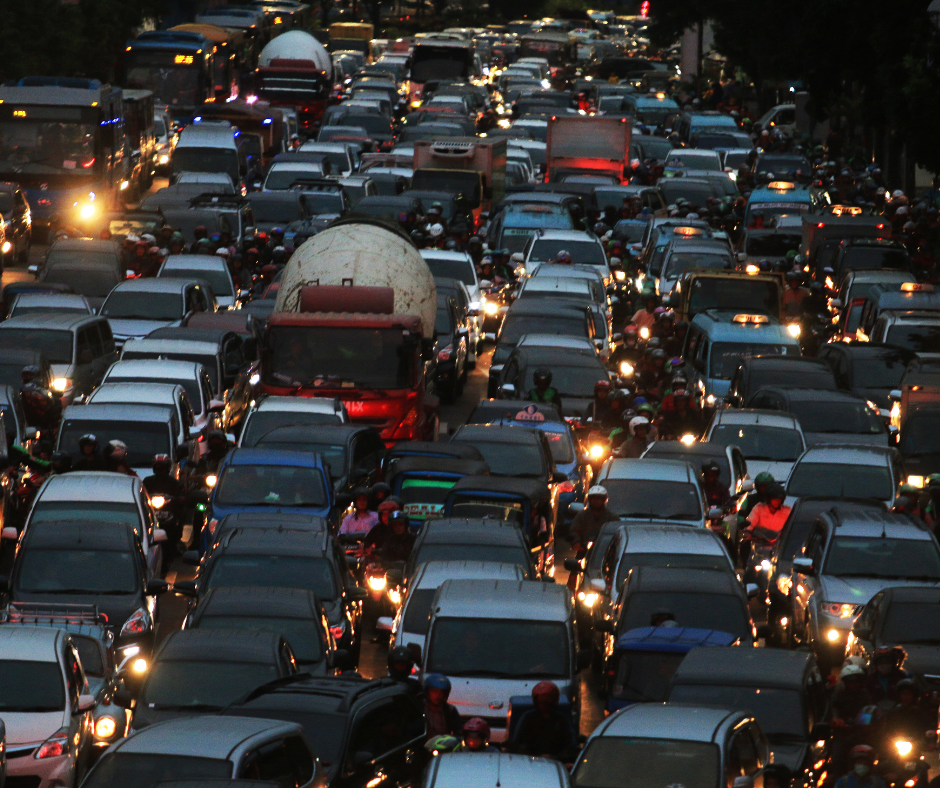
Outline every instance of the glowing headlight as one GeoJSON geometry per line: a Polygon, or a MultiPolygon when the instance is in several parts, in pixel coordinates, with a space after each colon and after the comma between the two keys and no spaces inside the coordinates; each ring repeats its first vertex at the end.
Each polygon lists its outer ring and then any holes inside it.
{"type": "Polygon", "coordinates": [[[684,445],[689,446],[693,444],[697,440],[693,434],[689,433],[681,436],[680,440],[684,445]]]}
{"type": "Polygon", "coordinates": [[[761,561],[760,568],[765,572],[770,572],[772,568],[772,565],[770,561],[766,559],[761,561]]]}
{"type": "Polygon", "coordinates": [[[759,266],[752,264],[748,264],[745,270],[747,274],[752,275],[757,275],[760,271],[759,266]]]}
{"type": "Polygon", "coordinates": [[[585,593],[583,599],[581,600],[586,607],[590,608],[594,606],[598,600],[598,594],[593,592],[588,592],[590,593],[585,593]]]}
{"type": "Polygon", "coordinates": [[[614,274],[615,279],[620,282],[625,281],[626,277],[626,273],[621,270],[616,270],[614,274]]]}
{"type": "Polygon", "coordinates": [[[165,504],[166,500],[164,496],[156,495],[151,498],[151,502],[154,508],[158,509],[162,508],[165,504]]]}
{"type": "Polygon", "coordinates": [[[784,576],[782,575],[777,578],[777,587],[781,594],[787,595],[789,593],[792,583],[792,579],[788,576],[784,576]]]}
{"type": "Polygon", "coordinates": [[[898,752],[902,757],[910,754],[913,748],[913,744],[909,741],[903,740],[898,740],[894,742],[896,748],[898,752]]]}
{"type": "Polygon", "coordinates": [[[899,419],[900,413],[900,404],[896,401],[892,406],[890,412],[890,418],[895,421],[899,419]]]}
{"type": "Polygon", "coordinates": [[[634,366],[625,361],[620,363],[620,374],[627,376],[634,374],[634,366]]]}
{"type": "Polygon", "coordinates": [[[8,241],[4,241],[4,242],[0,248],[0,252],[6,254],[10,252],[12,248],[12,243],[8,241]]]}
{"type": "Polygon", "coordinates": [[[69,387],[71,385],[71,381],[67,378],[55,378],[52,383],[52,387],[55,391],[62,392],[66,391],[69,387]]]}
{"type": "Polygon", "coordinates": [[[923,487],[924,483],[924,477],[920,475],[912,475],[907,477],[907,483],[913,486],[918,487],[923,487]]]}
{"type": "Polygon", "coordinates": [[[831,642],[835,642],[839,640],[840,635],[839,631],[835,629],[830,629],[826,634],[827,639],[831,642]]]}
{"type": "Polygon", "coordinates": [[[206,485],[210,487],[214,487],[217,483],[218,479],[217,475],[211,474],[206,476],[206,485]]]}
{"type": "Polygon", "coordinates": [[[123,191],[127,189],[130,186],[129,181],[124,180],[120,185],[120,190],[123,191]]]}
{"type": "Polygon", "coordinates": [[[592,459],[599,459],[604,456],[606,452],[606,448],[601,444],[593,444],[589,450],[589,454],[592,459]]]}
{"type": "Polygon", "coordinates": [[[834,289],[834,283],[832,279],[832,278],[827,276],[825,280],[825,287],[831,290],[834,289]]]}
{"type": "Polygon", "coordinates": [[[794,338],[799,338],[801,334],[801,328],[799,324],[791,323],[787,325],[787,330],[790,335],[794,338]]]}
{"type": "Polygon", "coordinates": [[[483,311],[484,309],[485,314],[493,316],[497,314],[498,310],[498,305],[492,302],[488,302],[484,304],[483,311]]]}
{"type": "Polygon", "coordinates": [[[389,600],[395,605],[401,604],[401,594],[399,590],[395,589],[391,589],[388,593],[389,600]]]}
{"type": "Polygon", "coordinates": [[[84,206],[80,210],[80,214],[81,218],[86,219],[92,218],[95,214],[97,209],[95,205],[89,204],[84,206]]]}
{"type": "Polygon", "coordinates": [[[385,576],[373,576],[368,579],[368,583],[371,589],[378,591],[382,591],[386,588],[387,582],[385,576]]]}
{"type": "Polygon", "coordinates": [[[249,377],[249,384],[253,386],[258,384],[261,378],[260,374],[255,373],[249,377]]]}
{"type": "Polygon", "coordinates": [[[160,165],[164,165],[168,163],[169,161],[169,156],[165,154],[159,157],[159,163],[160,165]]]}
{"type": "Polygon", "coordinates": [[[856,611],[856,605],[849,603],[827,603],[822,605],[823,611],[829,614],[843,619],[853,617],[856,611]]]}
{"type": "Polygon", "coordinates": [[[706,403],[709,405],[714,405],[716,401],[716,396],[712,394],[708,394],[706,398],[706,403]]]}
{"type": "Polygon", "coordinates": [[[647,327],[641,327],[639,331],[640,337],[645,340],[648,340],[650,336],[650,329],[647,327]]]}
{"type": "Polygon", "coordinates": [[[107,739],[114,735],[117,727],[115,720],[109,717],[103,717],[98,719],[95,725],[95,734],[98,739],[107,739]]]}

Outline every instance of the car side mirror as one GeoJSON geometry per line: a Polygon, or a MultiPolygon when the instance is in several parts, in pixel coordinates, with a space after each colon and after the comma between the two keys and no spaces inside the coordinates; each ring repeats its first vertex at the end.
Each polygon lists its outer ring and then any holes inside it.
{"type": "Polygon", "coordinates": [[[595,578],[590,581],[589,587],[592,591],[602,595],[606,595],[607,591],[607,587],[606,582],[603,578],[595,578]]]}
{"type": "Polygon", "coordinates": [[[571,573],[580,573],[584,571],[579,560],[575,558],[565,558],[563,564],[564,568],[571,573]]]}
{"type": "MultiPolygon", "coordinates": [[[[740,252],[736,254],[736,260],[739,262],[743,263],[747,261],[747,254],[743,252],[740,252]]],[[[737,788],[737,786],[734,787],[737,788]]]]}
{"type": "Polygon", "coordinates": [[[356,586],[349,589],[346,592],[347,597],[352,601],[365,601],[369,596],[367,589],[356,586]]]}
{"type": "Polygon", "coordinates": [[[158,544],[166,542],[168,540],[168,536],[166,530],[161,528],[156,528],[158,529],[154,529],[152,541],[154,544],[158,544]]]}
{"type": "Polygon", "coordinates": [[[483,279],[479,281],[479,287],[482,289],[487,289],[492,287],[492,281],[490,280],[483,279]]]}
{"type": "Polygon", "coordinates": [[[901,389],[896,389],[890,391],[888,395],[889,400],[897,402],[901,400],[903,395],[901,389]]]}
{"type": "Polygon", "coordinates": [[[125,272],[125,278],[127,279],[131,279],[136,277],[136,272],[131,269],[126,269],[125,272]]]}
{"type": "Polygon", "coordinates": [[[798,557],[793,559],[792,566],[797,573],[807,575],[813,575],[815,572],[812,559],[804,557],[798,557]]]}
{"type": "Polygon", "coordinates": [[[127,689],[119,689],[114,691],[111,699],[113,704],[121,708],[130,709],[133,704],[133,696],[127,689]]]}
{"type": "Polygon", "coordinates": [[[613,634],[615,630],[615,626],[613,621],[608,619],[602,619],[595,622],[595,628],[601,632],[613,634]]]}
{"type": "Polygon", "coordinates": [[[506,399],[516,399],[516,388],[514,384],[508,383],[504,383],[499,386],[499,393],[501,398],[506,399]]]}
{"type": "Polygon", "coordinates": [[[0,533],[0,539],[5,539],[14,540],[18,539],[18,532],[15,526],[4,526],[2,529],[2,533],[0,533]]]}
{"type": "Polygon", "coordinates": [[[38,277],[39,269],[39,265],[29,265],[27,269],[29,273],[33,275],[38,277]]]}
{"type": "Polygon", "coordinates": [[[742,482],[741,487],[741,493],[749,493],[753,491],[755,486],[753,480],[747,479],[742,482]]]}
{"type": "Polygon", "coordinates": [[[183,553],[182,558],[183,563],[192,566],[198,566],[200,561],[198,550],[189,550],[183,553]]]}
{"type": "Polygon", "coordinates": [[[745,587],[747,597],[749,600],[757,597],[760,592],[760,587],[755,583],[747,583],[745,587]]]}
{"type": "Polygon", "coordinates": [[[169,590],[169,586],[166,580],[158,578],[151,578],[147,584],[145,594],[148,596],[158,596],[164,594],[169,590]]]}
{"type": "Polygon", "coordinates": [[[370,764],[374,761],[375,757],[371,752],[365,751],[358,751],[353,755],[352,762],[354,768],[358,769],[370,764]]]}
{"type": "Polygon", "coordinates": [[[350,670],[354,668],[353,662],[350,653],[345,649],[338,649],[329,655],[327,661],[328,667],[341,671],[350,670]]]}
{"type": "Polygon", "coordinates": [[[76,708],[73,713],[83,713],[92,710],[96,705],[96,701],[94,696],[90,694],[81,694],[78,699],[78,702],[76,708]]]}
{"type": "Polygon", "coordinates": [[[754,782],[753,777],[749,776],[739,776],[734,779],[733,784],[733,788],[754,788],[754,782]]]}
{"type": "Polygon", "coordinates": [[[389,633],[393,632],[394,621],[393,617],[385,616],[377,618],[376,627],[377,630],[389,633]]]}
{"type": "Polygon", "coordinates": [[[172,587],[173,592],[185,596],[194,597],[197,595],[196,580],[177,580],[172,587]]]}
{"type": "Polygon", "coordinates": [[[825,740],[830,738],[832,734],[831,726],[827,723],[819,722],[814,725],[811,734],[811,739],[815,741],[825,740]]]}
{"type": "MultiPolygon", "coordinates": [[[[192,439],[198,439],[202,432],[202,428],[194,425],[189,428],[188,432],[188,436],[192,439]]],[[[188,446],[187,451],[188,453],[188,446]]]]}
{"type": "Polygon", "coordinates": [[[857,640],[869,640],[871,637],[871,630],[867,627],[860,627],[856,626],[858,627],[853,628],[853,633],[857,640]]]}
{"type": "Polygon", "coordinates": [[[720,507],[712,507],[708,509],[707,518],[709,520],[716,520],[721,519],[724,515],[724,510],[720,507]]]}
{"type": "Polygon", "coordinates": [[[568,476],[562,472],[556,470],[553,472],[551,480],[553,484],[562,484],[569,481],[568,476]]]}

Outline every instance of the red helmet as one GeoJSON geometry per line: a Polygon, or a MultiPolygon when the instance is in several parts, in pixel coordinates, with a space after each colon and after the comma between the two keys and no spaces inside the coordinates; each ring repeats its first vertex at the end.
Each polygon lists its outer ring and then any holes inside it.
{"type": "Polygon", "coordinates": [[[548,681],[541,681],[534,686],[532,690],[532,695],[533,701],[537,701],[540,697],[549,699],[554,703],[558,704],[560,697],[560,691],[558,687],[554,682],[548,681]]]}
{"type": "Polygon", "coordinates": [[[867,745],[862,744],[854,746],[850,753],[851,760],[864,759],[871,761],[873,761],[875,757],[875,752],[873,748],[867,745]]]}
{"type": "Polygon", "coordinates": [[[475,717],[470,719],[464,724],[463,729],[464,734],[475,733],[481,734],[487,742],[490,737],[490,729],[488,724],[483,718],[475,717]]]}
{"type": "Polygon", "coordinates": [[[594,395],[596,396],[602,391],[610,392],[612,388],[611,384],[609,380],[600,380],[595,383],[594,388],[594,395]]]}
{"type": "Polygon", "coordinates": [[[401,510],[401,507],[395,498],[387,498],[378,505],[377,510],[380,514],[384,511],[397,511],[401,510]]]}
{"type": "Polygon", "coordinates": [[[623,330],[624,337],[630,336],[632,337],[636,337],[638,333],[638,330],[636,326],[632,324],[628,324],[623,330]]]}

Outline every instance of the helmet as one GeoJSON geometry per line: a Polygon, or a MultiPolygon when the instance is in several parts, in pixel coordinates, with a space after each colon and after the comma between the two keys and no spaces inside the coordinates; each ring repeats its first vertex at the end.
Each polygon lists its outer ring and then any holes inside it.
{"type": "Polygon", "coordinates": [[[220,442],[227,443],[227,439],[225,433],[220,430],[213,430],[208,433],[207,440],[208,443],[215,442],[220,442]]]}
{"type": "Polygon", "coordinates": [[[409,516],[403,511],[399,510],[394,510],[389,516],[388,520],[390,527],[397,523],[402,523],[407,530],[410,524],[409,516]]]}
{"type": "Polygon", "coordinates": [[[488,723],[483,719],[479,717],[475,717],[470,719],[464,724],[463,729],[464,734],[475,733],[481,734],[486,741],[488,741],[490,737],[490,729],[488,723]]]}
{"type": "Polygon", "coordinates": [[[370,491],[368,487],[363,486],[359,485],[353,489],[352,494],[353,499],[356,499],[360,497],[369,497],[370,491]]]}
{"type": "Polygon", "coordinates": [[[713,460],[709,460],[702,464],[701,469],[703,475],[713,472],[720,475],[720,467],[717,462],[713,460]]]}
{"type": "Polygon", "coordinates": [[[152,463],[152,469],[155,473],[159,469],[169,471],[172,465],[169,455],[165,454],[159,454],[154,456],[152,463]]]}
{"type": "Polygon", "coordinates": [[[388,497],[391,493],[391,487],[387,483],[383,482],[378,482],[373,486],[371,491],[373,495],[381,493],[388,497]]]}
{"type": "Polygon", "coordinates": [[[802,279],[802,275],[796,271],[789,271],[786,275],[786,280],[789,282],[794,281],[798,282],[802,279]]]}
{"type": "Polygon", "coordinates": [[[875,756],[875,752],[873,748],[867,745],[862,744],[854,746],[850,752],[850,756],[852,760],[864,759],[873,761],[875,756]]]}
{"type": "Polygon", "coordinates": [[[461,743],[459,739],[449,734],[445,734],[430,739],[425,745],[425,749],[432,753],[433,755],[453,752],[461,743]]]}
{"type": "Polygon", "coordinates": [[[638,334],[638,328],[633,324],[629,324],[623,329],[623,334],[624,338],[629,337],[636,338],[638,334]]]}
{"type": "Polygon", "coordinates": [[[108,448],[109,456],[114,459],[119,461],[124,459],[127,454],[127,448],[126,444],[119,440],[115,439],[108,442],[108,448]]]}
{"type": "Polygon", "coordinates": [[[778,483],[773,483],[768,486],[766,493],[766,497],[769,499],[778,499],[783,500],[787,496],[784,487],[778,483]]]}
{"type": "Polygon", "coordinates": [[[557,685],[553,682],[544,680],[537,683],[532,690],[532,695],[533,701],[537,701],[540,697],[549,699],[554,703],[558,703],[560,696],[560,691],[557,685]]]}
{"type": "Polygon", "coordinates": [[[571,254],[566,250],[560,250],[556,256],[556,261],[560,263],[571,263],[572,261],[571,254]]]}
{"type": "Polygon", "coordinates": [[[377,510],[379,514],[385,511],[397,511],[401,508],[397,500],[393,497],[389,497],[384,500],[378,505],[377,510]]]}
{"type": "Polygon", "coordinates": [[[918,690],[916,683],[912,678],[904,678],[897,682],[895,689],[898,693],[904,689],[908,689],[916,694],[918,690]]]}
{"type": "Polygon", "coordinates": [[[96,435],[90,433],[81,436],[79,440],[79,447],[82,448],[87,445],[92,445],[96,450],[98,446],[98,441],[96,435]]]}
{"type": "Polygon", "coordinates": [[[765,471],[757,474],[755,478],[755,485],[762,484],[774,484],[775,480],[773,476],[770,472],[765,471]]]}
{"type": "Polygon", "coordinates": [[[411,649],[406,646],[399,646],[390,650],[388,657],[388,665],[389,675],[395,678],[403,679],[410,675],[411,670],[415,663],[414,655],[411,649]],[[398,670],[397,665],[406,665],[407,667],[405,671],[398,670]],[[405,675],[400,675],[403,671],[405,675]]]}
{"type": "Polygon", "coordinates": [[[215,254],[226,258],[230,256],[230,250],[226,247],[223,246],[216,250],[215,254]]]}
{"type": "Polygon", "coordinates": [[[650,423],[649,420],[642,416],[637,416],[630,420],[629,424],[629,428],[631,435],[636,435],[636,429],[643,426],[649,427],[650,423]]]}
{"type": "Polygon", "coordinates": [[[594,395],[598,396],[601,391],[609,393],[612,387],[609,380],[600,380],[595,383],[594,388],[594,395]]]}
{"type": "Polygon", "coordinates": [[[914,505],[912,500],[908,497],[904,495],[900,495],[894,500],[893,511],[901,513],[909,511],[914,505]]]}
{"type": "Polygon", "coordinates": [[[449,695],[451,688],[451,683],[447,677],[440,674],[429,674],[424,678],[423,686],[427,689],[440,689],[449,695]]]}
{"type": "Polygon", "coordinates": [[[533,375],[533,380],[536,386],[541,384],[550,385],[552,381],[552,375],[551,371],[545,368],[537,368],[533,375]]]}
{"type": "Polygon", "coordinates": [[[275,227],[269,232],[272,237],[277,235],[282,236],[284,235],[284,229],[283,229],[279,227],[275,227]]]}
{"type": "Polygon", "coordinates": [[[928,488],[932,489],[940,487],[940,473],[935,473],[929,475],[926,480],[928,488]]]}
{"type": "Polygon", "coordinates": [[[444,229],[442,225],[438,223],[434,223],[428,227],[428,232],[431,237],[436,239],[442,236],[444,232],[444,229]]]}
{"type": "Polygon", "coordinates": [[[40,367],[34,364],[30,364],[23,367],[21,374],[21,379],[24,384],[32,382],[40,378],[42,373],[40,367]]]}
{"type": "Polygon", "coordinates": [[[457,251],[458,247],[456,240],[452,238],[448,238],[445,242],[444,249],[450,251],[457,251]]]}
{"type": "Polygon", "coordinates": [[[657,348],[652,351],[651,358],[653,361],[657,361],[662,360],[664,363],[667,357],[666,353],[663,349],[657,348]]]}
{"type": "Polygon", "coordinates": [[[599,496],[607,497],[608,493],[605,487],[601,485],[595,485],[590,488],[587,493],[588,497],[599,496]]]}
{"type": "Polygon", "coordinates": [[[873,654],[871,660],[873,664],[884,660],[888,660],[899,664],[907,656],[902,647],[891,647],[883,646],[876,649],[873,654]]]}
{"type": "Polygon", "coordinates": [[[863,668],[854,664],[849,664],[841,669],[840,676],[841,679],[852,678],[864,678],[866,674],[863,668]]]}

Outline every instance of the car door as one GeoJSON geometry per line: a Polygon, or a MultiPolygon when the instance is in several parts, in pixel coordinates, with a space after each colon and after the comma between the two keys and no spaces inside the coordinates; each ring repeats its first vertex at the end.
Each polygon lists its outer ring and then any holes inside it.
{"type": "Polygon", "coordinates": [[[300,788],[312,784],[315,769],[313,758],[307,745],[300,736],[288,736],[263,744],[247,753],[238,770],[238,779],[265,781],[278,785],[282,788],[300,788]]]}
{"type": "Polygon", "coordinates": [[[404,694],[369,705],[354,717],[344,762],[344,775],[351,777],[350,784],[364,785],[383,774],[388,785],[409,784],[418,774],[420,760],[417,756],[426,729],[424,719],[416,703],[404,694]]]}
{"type": "Polygon", "coordinates": [[[68,720],[68,740],[71,746],[70,751],[74,765],[81,753],[87,752],[87,738],[91,733],[90,711],[80,713],[78,709],[79,699],[81,695],[89,693],[88,684],[76,649],[69,638],[65,651],[65,660],[66,686],[68,694],[70,714],[68,720]]]}
{"type": "Polygon", "coordinates": [[[88,327],[93,359],[91,366],[91,379],[93,388],[100,385],[105,373],[113,360],[115,360],[116,354],[112,354],[107,351],[101,328],[103,321],[96,322],[88,327]]]}
{"type": "Polygon", "coordinates": [[[93,324],[87,324],[77,329],[75,343],[74,370],[75,387],[76,391],[83,394],[89,394],[95,386],[94,367],[94,345],[100,345],[100,340],[93,324]]]}
{"type": "Polygon", "coordinates": [[[795,573],[791,592],[794,606],[793,615],[793,623],[797,630],[801,632],[804,642],[811,636],[811,607],[814,595],[818,589],[818,575],[820,571],[827,532],[822,522],[817,522],[812,528],[804,548],[803,557],[810,558],[813,562],[814,574],[805,574],[795,573]]]}
{"type": "Polygon", "coordinates": [[[241,423],[248,408],[251,397],[251,387],[250,378],[254,367],[245,360],[243,340],[238,335],[233,335],[224,340],[221,354],[223,369],[223,377],[227,379],[228,384],[225,395],[226,403],[226,419],[227,429],[231,430],[232,426],[241,423]]]}
{"type": "Polygon", "coordinates": [[[850,644],[851,655],[861,656],[868,660],[874,652],[878,629],[881,627],[884,592],[879,592],[869,601],[854,624],[851,637],[855,639],[850,644]]]}
{"type": "Polygon", "coordinates": [[[98,329],[100,334],[103,348],[103,368],[98,383],[100,383],[111,364],[118,360],[119,355],[108,320],[103,319],[97,322],[98,329]]]}

